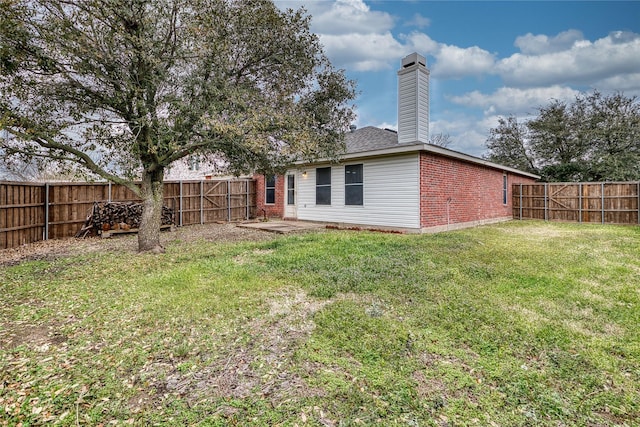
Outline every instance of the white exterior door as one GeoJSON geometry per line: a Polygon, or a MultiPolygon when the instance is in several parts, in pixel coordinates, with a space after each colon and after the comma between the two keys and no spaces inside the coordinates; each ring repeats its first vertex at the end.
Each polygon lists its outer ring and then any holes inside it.
{"type": "Polygon", "coordinates": [[[296,182],[297,178],[295,172],[291,173],[287,173],[285,176],[285,194],[284,201],[285,205],[284,208],[285,218],[297,218],[297,189],[296,182]]]}

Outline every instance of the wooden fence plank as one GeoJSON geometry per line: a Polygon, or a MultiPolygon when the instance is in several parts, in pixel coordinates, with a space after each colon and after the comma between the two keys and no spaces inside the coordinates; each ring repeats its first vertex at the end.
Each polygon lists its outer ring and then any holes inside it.
{"type": "MultiPolygon", "coordinates": [[[[97,201],[137,202],[141,201],[131,190],[123,186],[107,183],[32,183],[0,181],[0,249],[10,248],[46,239],[57,239],[73,237],[83,225],[87,215],[97,201]]],[[[248,179],[237,180],[214,180],[173,182],[164,182],[164,204],[174,209],[175,215],[174,221],[182,225],[222,222],[229,220],[241,220],[254,217],[256,212],[255,181],[248,179]]]]}
{"type": "Polygon", "coordinates": [[[551,183],[529,184],[515,184],[512,189],[512,195],[513,217],[521,219],[542,219],[550,221],[575,222],[611,224],[640,224],[640,182],[591,182],[587,183],[551,183]]]}
{"type": "Polygon", "coordinates": [[[38,184],[22,185],[10,182],[0,182],[0,248],[12,247],[34,242],[38,240],[42,240],[43,230],[43,223],[42,216],[38,214],[42,210],[43,204],[43,184],[38,184]]]}

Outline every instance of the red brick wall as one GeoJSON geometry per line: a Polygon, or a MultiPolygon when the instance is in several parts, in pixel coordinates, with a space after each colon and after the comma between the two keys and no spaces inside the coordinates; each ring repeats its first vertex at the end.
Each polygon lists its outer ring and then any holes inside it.
{"type": "Polygon", "coordinates": [[[488,221],[512,216],[511,185],[515,183],[534,183],[534,179],[508,173],[507,198],[507,205],[503,204],[503,171],[476,164],[423,152],[420,158],[420,179],[421,183],[420,200],[420,214],[421,228],[425,228],[451,225],[461,223],[488,221]]]}
{"type": "Polygon", "coordinates": [[[256,182],[256,193],[257,215],[261,219],[265,213],[263,210],[264,208],[267,217],[277,217],[282,218],[284,214],[285,180],[284,176],[278,175],[276,177],[275,190],[275,204],[265,204],[265,177],[262,175],[254,175],[253,177],[256,182]]]}

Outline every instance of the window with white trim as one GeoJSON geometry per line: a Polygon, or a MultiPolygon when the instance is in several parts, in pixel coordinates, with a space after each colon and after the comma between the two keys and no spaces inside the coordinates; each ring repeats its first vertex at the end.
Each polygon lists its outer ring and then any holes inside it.
{"type": "Polygon", "coordinates": [[[324,168],[316,168],[316,205],[331,205],[331,167],[326,167],[324,168]]]}
{"type": "Polygon", "coordinates": [[[508,178],[507,174],[503,174],[503,204],[506,205],[508,204],[508,178]]]}
{"type": "Polygon", "coordinates": [[[266,177],[265,184],[265,204],[275,204],[275,195],[276,177],[274,176],[268,176],[270,177],[266,177]]]}
{"type": "Polygon", "coordinates": [[[357,164],[353,165],[345,165],[345,205],[350,205],[363,206],[363,164],[357,164]]]}
{"type": "Polygon", "coordinates": [[[287,175],[287,204],[290,205],[295,205],[295,175],[289,174],[291,175],[287,175]]]}

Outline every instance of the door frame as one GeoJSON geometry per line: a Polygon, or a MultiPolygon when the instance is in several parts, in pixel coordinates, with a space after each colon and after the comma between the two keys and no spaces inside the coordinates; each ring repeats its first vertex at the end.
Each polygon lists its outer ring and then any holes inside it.
{"type": "Polygon", "coordinates": [[[296,171],[288,171],[284,176],[284,202],[284,217],[291,219],[297,219],[298,185],[298,175],[296,171]],[[294,191],[293,192],[293,202],[291,205],[289,202],[290,190],[294,191]],[[293,181],[293,188],[290,188],[290,176],[293,181]]]}

